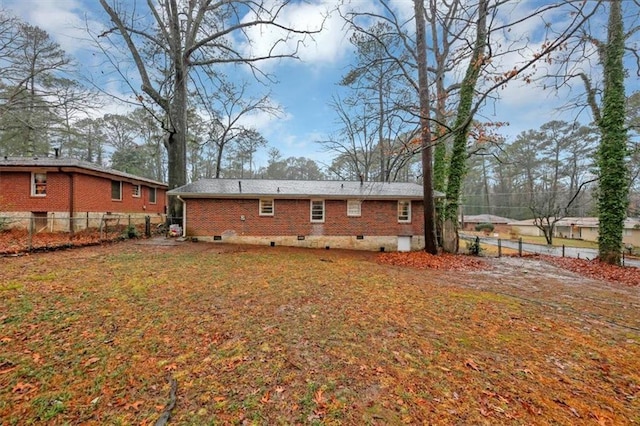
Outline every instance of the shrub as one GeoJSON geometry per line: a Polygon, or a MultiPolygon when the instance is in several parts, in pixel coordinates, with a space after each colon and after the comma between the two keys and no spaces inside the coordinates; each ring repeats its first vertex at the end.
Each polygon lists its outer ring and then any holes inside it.
{"type": "Polygon", "coordinates": [[[123,237],[131,239],[140,237],[140,235],[138,231],[134,225],[128,225],[125,229],[123,233],[123,237]]]}
{"type": "Polygon", "coordinates": [[[493,224],[491,223],[480,223],[475,226],[475,230],[477,231],[481,231],[492,232],[494,229],[495,228],[493,224]]]}
{"type": "Polygon", "coordinates": [[[473,239],[475,240],[468,241],[466,242],[468,253],[475,256],[479,256],[482,250],[480,243],[480,239],[478,238],[473,239]]]}

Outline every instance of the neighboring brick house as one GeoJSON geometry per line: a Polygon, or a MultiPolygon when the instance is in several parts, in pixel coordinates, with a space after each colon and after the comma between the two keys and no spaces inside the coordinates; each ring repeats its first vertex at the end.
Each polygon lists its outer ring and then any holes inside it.
{"type": "Polygon", "coordinates": [[[52,230],[63,231],[82,229],[88,227],[97,227],[105,215],[151,216],[155,223],[164,221],[167,185],[163,183],[107,168],[80,160],[68,158],[41,158],[5,157],[0,159],[0,216],[16,218],[12,220],[13,226],[25,224],[25,219],[35,218],[42,228],[48,225],[52,230]]]}
{"type": "Polygon", "coordinates": [[[187,237],[195,237],[202,240],[238,243],[316,247],[345,248],[370,250],[405,251],[424,248],[423,197],[423,186],[412,183],[395,183],[339,181],[309,181],[246,179],[205,179],[169,191],[168,195],[177,195],[184,202],[183,234],[187,237]]]}

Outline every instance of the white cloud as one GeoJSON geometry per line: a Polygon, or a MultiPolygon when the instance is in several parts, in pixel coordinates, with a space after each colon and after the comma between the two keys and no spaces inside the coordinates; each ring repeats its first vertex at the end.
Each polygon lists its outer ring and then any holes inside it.
{"type": "Polygon", "coordinates": [[[104,26],[91,18],[91,13],[82,0],[6,0],[1,3],[4,8],[23,20],[48,32],[53,39],[69,54],[74,54],[79,51],[90,47],[90,42],[86,30],[87,26],[95,31],[104,26]]]}
{"type": "MultiPolygon", "coordinates": [[[[267,25],[252,26],[246,30],[249,41],[243,40],[237,40],[243,53],[248,57],[289,54],[297,51],[297,55],[304,63],[316,66],[323,64],[333,64],[343,59],[350,48],[347,30],[342,19],[335,10],[336,4],[333,0],[321,0],[316,2],[304,3],[291,3],[282,9],[277,20],[281,25],[303,31],[320,31],[310,35],[290,33],[282,29],[267,25]]],[[[247,14],[242,22],[249,22],[256,17],[247,14]]]]}

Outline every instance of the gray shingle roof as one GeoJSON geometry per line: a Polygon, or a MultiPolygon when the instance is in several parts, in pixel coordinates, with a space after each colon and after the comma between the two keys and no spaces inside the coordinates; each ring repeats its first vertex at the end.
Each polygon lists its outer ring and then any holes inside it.
{"type": "MultiPolygon", "coordinates": [[[[360,181],[313,181],[291,180],[243,179],[203,179],[169,191],[168,195],[178,195],[190,198],[211,198],[215,197],[236,198],[252,198],[261,197],[284,198],[341,198],[396,199],[400,198],[423,199],[423,186],[413,183],[401,183],[365,182],[361,185],[360,181]]],[[[437,196],[442,196],[438,192],[437,196]]]]}
{"type": "Polygon", "coordinates": [[[462,218],[465,222],[470,223],[485,223],[502,224],[506,224],[512,221],[512,219],[490,214],[481,214],[479,215],[466,215],[462,218]]]}
{"type": "Polygon", "coordinates": [[[105,167],[92,163],[72,158],[38,157],[0,157],[0,168],[30,168],[41,167],[45,168],[52,167],[56,168],[60,167],[65,168],[77,168],[84,169],[89,171],[112,175],[136,181],[146,182],[155,186],[166,187],[167,184],[150,179],[123,172],[105,167]]]}
{"type": "MultiPolygon", "coordinates": [[[[564,217],[555,224],[556,227],[569,226],[573,226],[595,228],[599,228],[599,219],[596,217],[564,217]]],[[[624,229],[637,229],[640,225],[640,218],[631,218],[627,217],[624,221],[623,225],[624,229]]],[[[515,221],[508,223],[508,225],[515,226],[535,226],[534,219],[527,219],[525,220],[515,221]]]]}

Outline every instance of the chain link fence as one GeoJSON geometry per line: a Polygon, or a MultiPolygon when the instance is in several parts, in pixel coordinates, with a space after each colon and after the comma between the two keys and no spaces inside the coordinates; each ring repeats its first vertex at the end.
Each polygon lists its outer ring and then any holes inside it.
{"type": "Polygon", "coordinates": [[[91,245],[130,238],[147,237],[166,234],[167,225],[164,216],[154,216],[111,214],[87,214],[82,217],[57,217],[52,214],[39,214],[35,213],[30,216],[0,216],[0,255],[4,255],[28,252],[52,250],[62,248],[91,245]]]}

